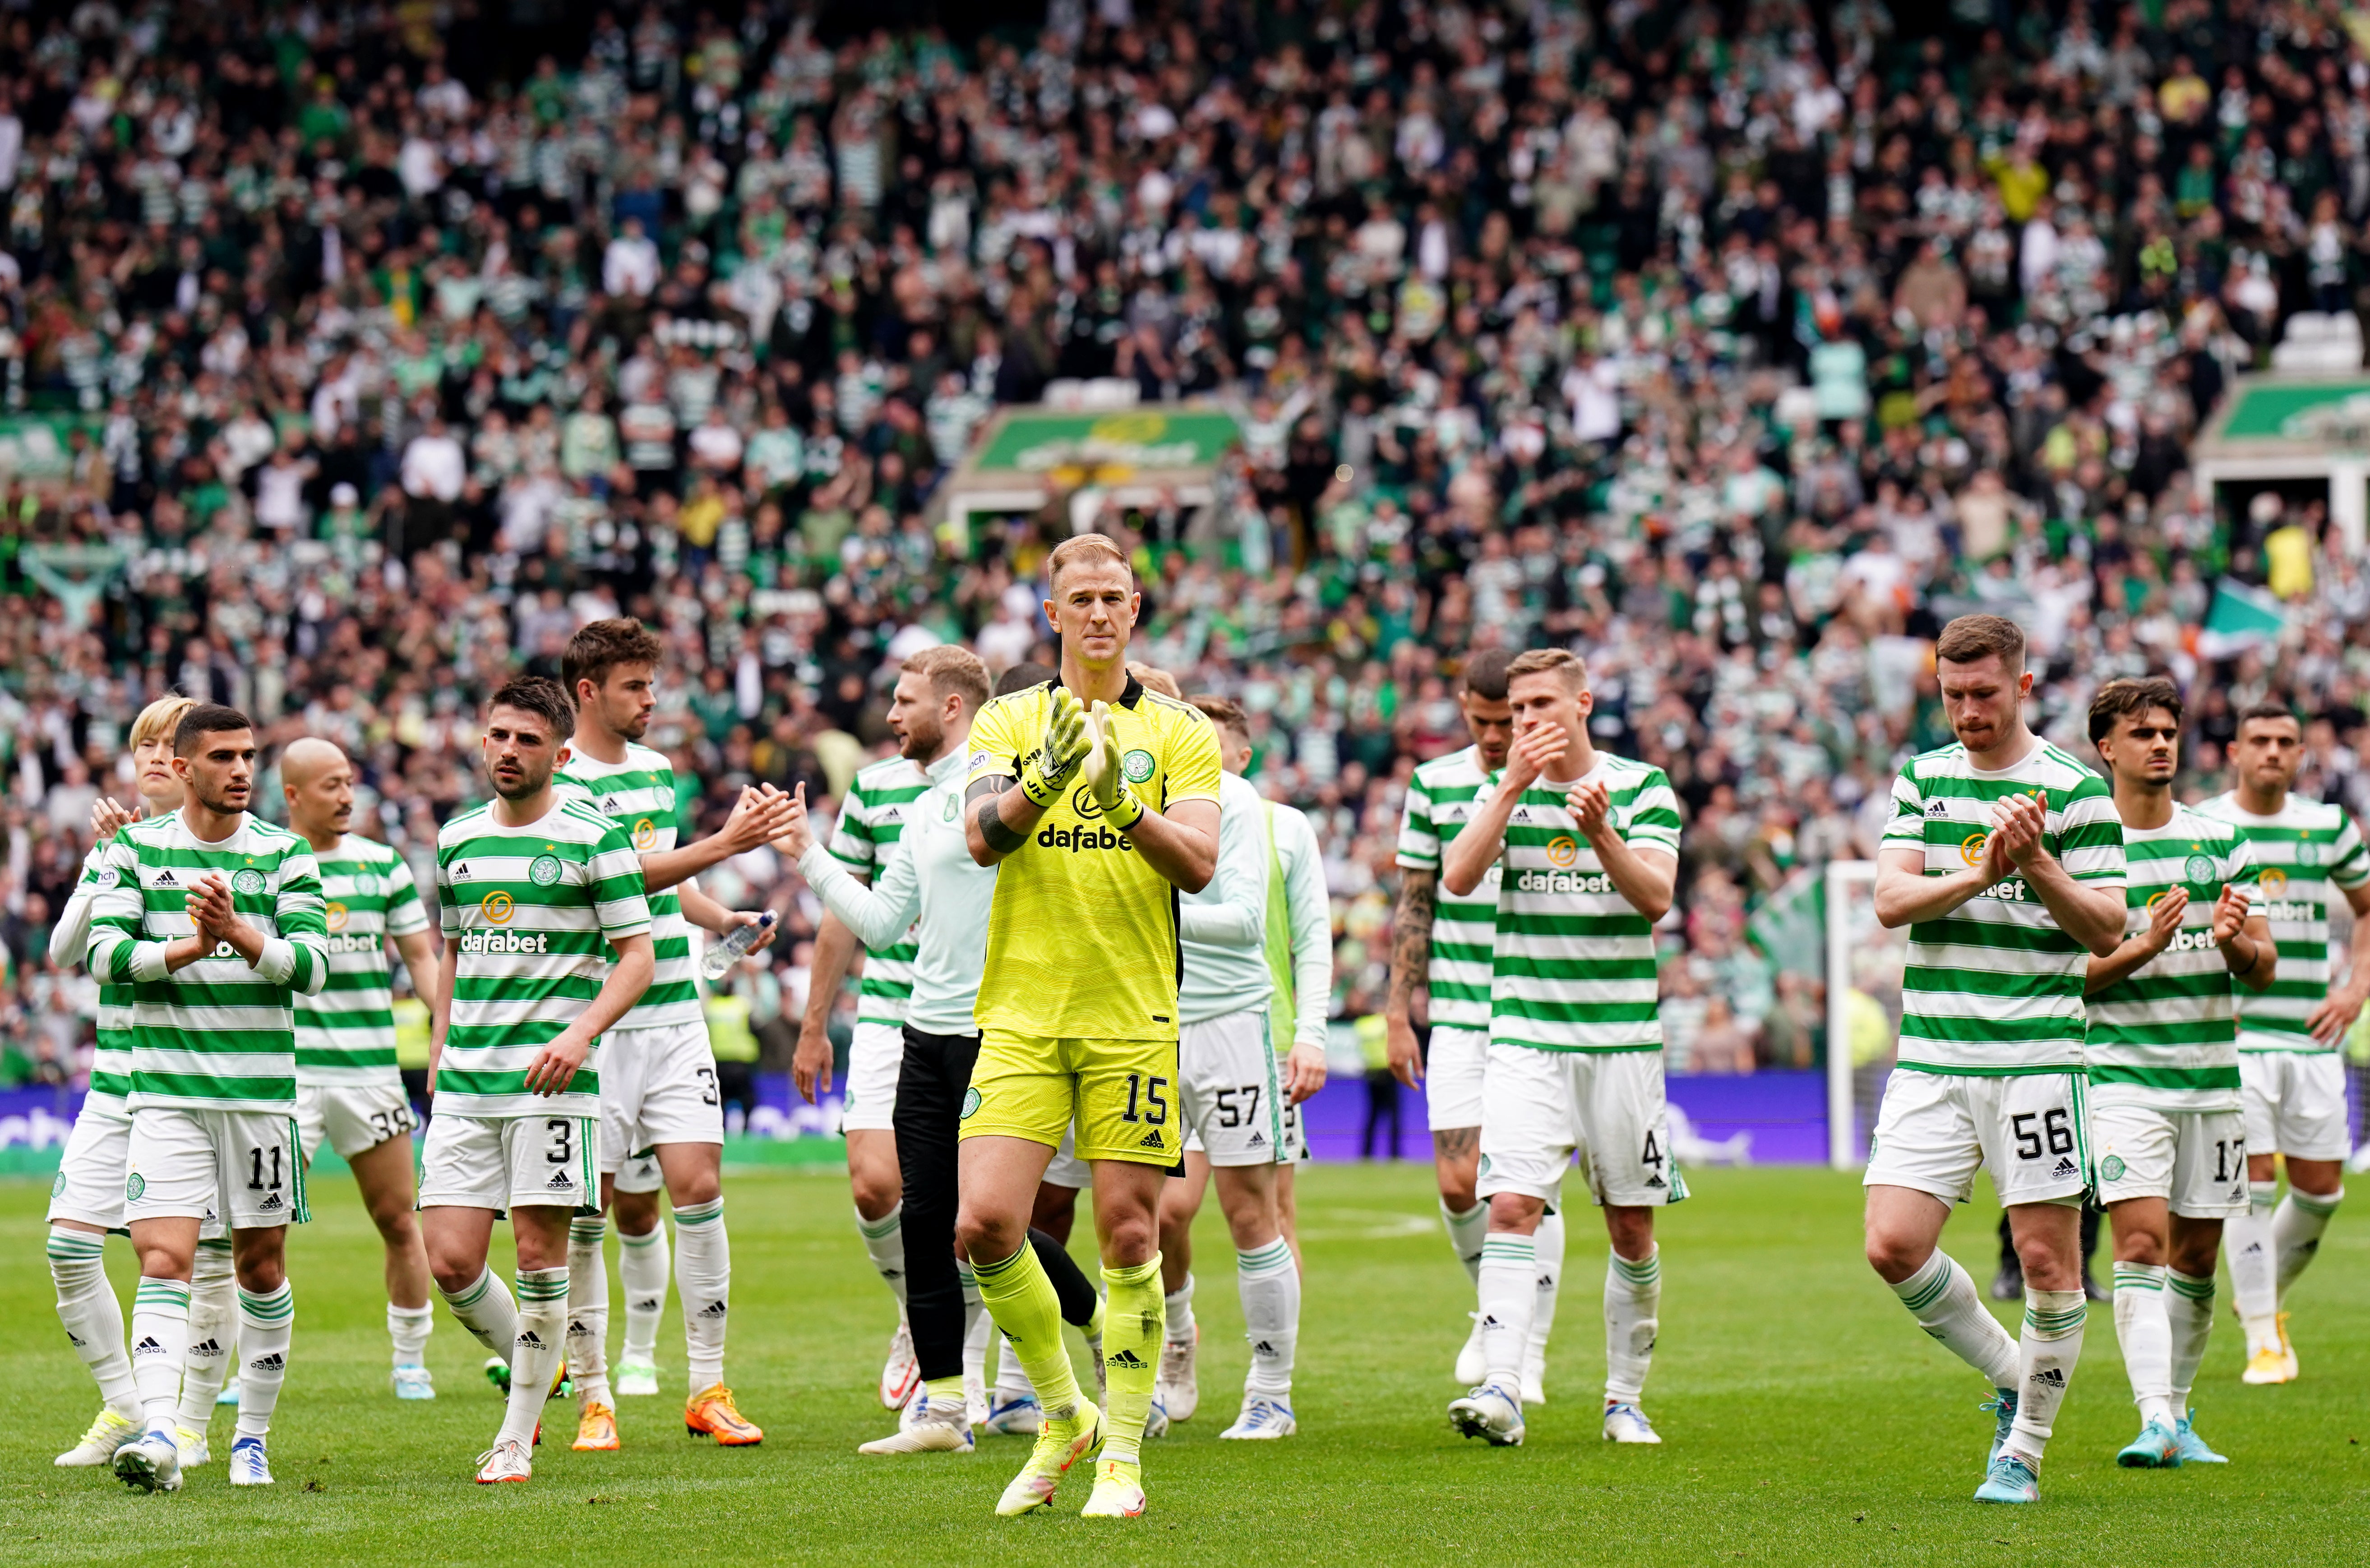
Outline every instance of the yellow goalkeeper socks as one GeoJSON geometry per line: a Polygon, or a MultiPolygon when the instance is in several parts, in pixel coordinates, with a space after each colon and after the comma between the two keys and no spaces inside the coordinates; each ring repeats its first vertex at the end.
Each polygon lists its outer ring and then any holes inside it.
{"type": "Polygon", "coordinates": [[[1107,1298],[1103,1351],[1107,1380],[1106,1442],[1102,1458],[1132,1464],[1137,1462],[1144,1428],[1151,1408],[1164,1333],[1165,1310],[1158,1253],[1139,1266],[1103,1269],[1107,1298]]]}
{"type": "Polygon", "coordinates": [[[993,1264],[973,1260],[972,1268],[981,1299],[996,1327],[1007,1337],[1035,1391],[1045,1417],[1066,1420],[1075,1411],[1081,1394],[1063,1337],[1063,1324],[1054,1287],[1030,1246],[1025,1242],[1012,1257],[993,1264]]]}

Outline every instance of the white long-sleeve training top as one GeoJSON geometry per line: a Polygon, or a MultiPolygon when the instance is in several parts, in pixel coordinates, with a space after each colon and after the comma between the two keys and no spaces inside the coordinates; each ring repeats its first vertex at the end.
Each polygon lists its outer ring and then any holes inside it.
{"type": "Polygon", "coordinates": [[[1264,798],[1246,779],[1230,772],[1221,776],[1219,796],[1221,814],[1216,866],[1211,880],[1200,892],[1182,896],[1179,908],[1183,968],[1178,1012],[1182,1024],[1196,1024],[1266,1004],[1274,989],[1265,950],[1270,863],[1264,798]]]}
{"type": "Polygon", "coordinates": [[[871,887],[856,880],[818,841],[801,855],[798,866],[816,893],[868,948],[885,945],[915,925],[916,951],[904,1019],[919,1032],[965,1036],[977,1033],[973,1012],[982,974],[997,870],[975,864],[966,844],[961,812],[965,754],[959,746],[926,770],[932,787],[911,805],[899,846],[871,887]]]}

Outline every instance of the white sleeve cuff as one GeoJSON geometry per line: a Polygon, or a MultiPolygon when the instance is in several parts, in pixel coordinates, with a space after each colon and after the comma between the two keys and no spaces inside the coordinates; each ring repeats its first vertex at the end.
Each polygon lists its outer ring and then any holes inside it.
{"type": "Polygon", "coordinates": [[[132,945],[131,967],[132,977],[135,981],[152,982],[165,979],[168,973],[167,962],[167,944],[159,942],[135,942],[132,945]]]}
{"type": "Polygon", "coordinates": [[[258,976],[275,984],[286,982],[294,971],[294,947],[286,938],[273,936],[266,940],[258,961],[252,967],[258,976]]]}

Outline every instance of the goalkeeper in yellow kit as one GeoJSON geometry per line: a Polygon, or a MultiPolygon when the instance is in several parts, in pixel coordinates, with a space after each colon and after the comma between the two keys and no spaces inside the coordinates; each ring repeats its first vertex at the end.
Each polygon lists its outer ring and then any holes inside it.
{"type": "Polygon", "coordinates": [[[1195,708],[1147,690],[1126,670],[1126,650],[1140,602],[1125,555],[1105,535],[1068,538],[1052,553],[1046,614],[1061,641],[1061,679],[995,698],[979,711],[969,740],[966,835],[974,860],[999,869],[975,1016],[983,1042],[961,1115],[959,1248],[971,1262],[983,1300],[1034,1384],[1044,1417],[1037,1447],[997,1505],[1008,1516],[1050,1505],[1063,1473],[1102,1444],[1086,1516],[1133,1516],[1145,1507],[1138,1460],[1164,1330],[1156,1213],[1163,1178],[1181,1157],[1183,1128],[1178,1112],[1179,890],[1199,891],[1214,873],[1219,819],[1220,750],[1211,723],[1195,708]],[[1026,1229],[1041,1174],[1075,1118],[1077,1155],[1089,1161],[1108,1299],[1103,1354],[1109,1413],[1081,1393],[1066,1356],[1056,1294],[1030,1246],[1026,1229]]]}

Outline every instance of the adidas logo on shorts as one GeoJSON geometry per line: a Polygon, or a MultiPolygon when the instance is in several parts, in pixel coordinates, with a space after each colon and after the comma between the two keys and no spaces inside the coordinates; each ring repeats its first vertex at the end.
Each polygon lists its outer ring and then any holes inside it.
{"type": "Polygon", "coordinates": [[[1146,1132],[1140,1141],[1139,1147],[1156,1150],[1164,1149],[1162,1135],[1156,1130],[1146,1132]]]}
{"type": "Polygon", "coordinates": [[[572,1191],[575,1184],[572,1178],[564,1173],[555,1173],[546,1185],[551,1190],[572,1191]]]}
{"type": "Polygon", "coordinates": [[[259,1206],[259,1210],[267,1212],[280,1210],[283,1206],[282,1200],[279,1193],[269,1193],[259,1206]]]}
{"type": "Polygon", "coordinates": [[[2055,1178],[2061,1179],[2072,1177],[2078,1173],[2078,1167],[2068,1158],[2061,1158],[2054,1169],[2053,1173],[2055,1178]]]}
{"type": "Polygon", "coordinates": [[[1247,1147],[1264,1147],[1265,1141],[1262,1134],[1253,1130],[1248,1140],[1247,1147]]]}
{"type": "Polygon", "coordinates": [[[1644,1185],[1649,1187],[1655,1188],[1663,1188],[1667,1185],[1660,1175],[1650,1175],[1644,1185]]]}

